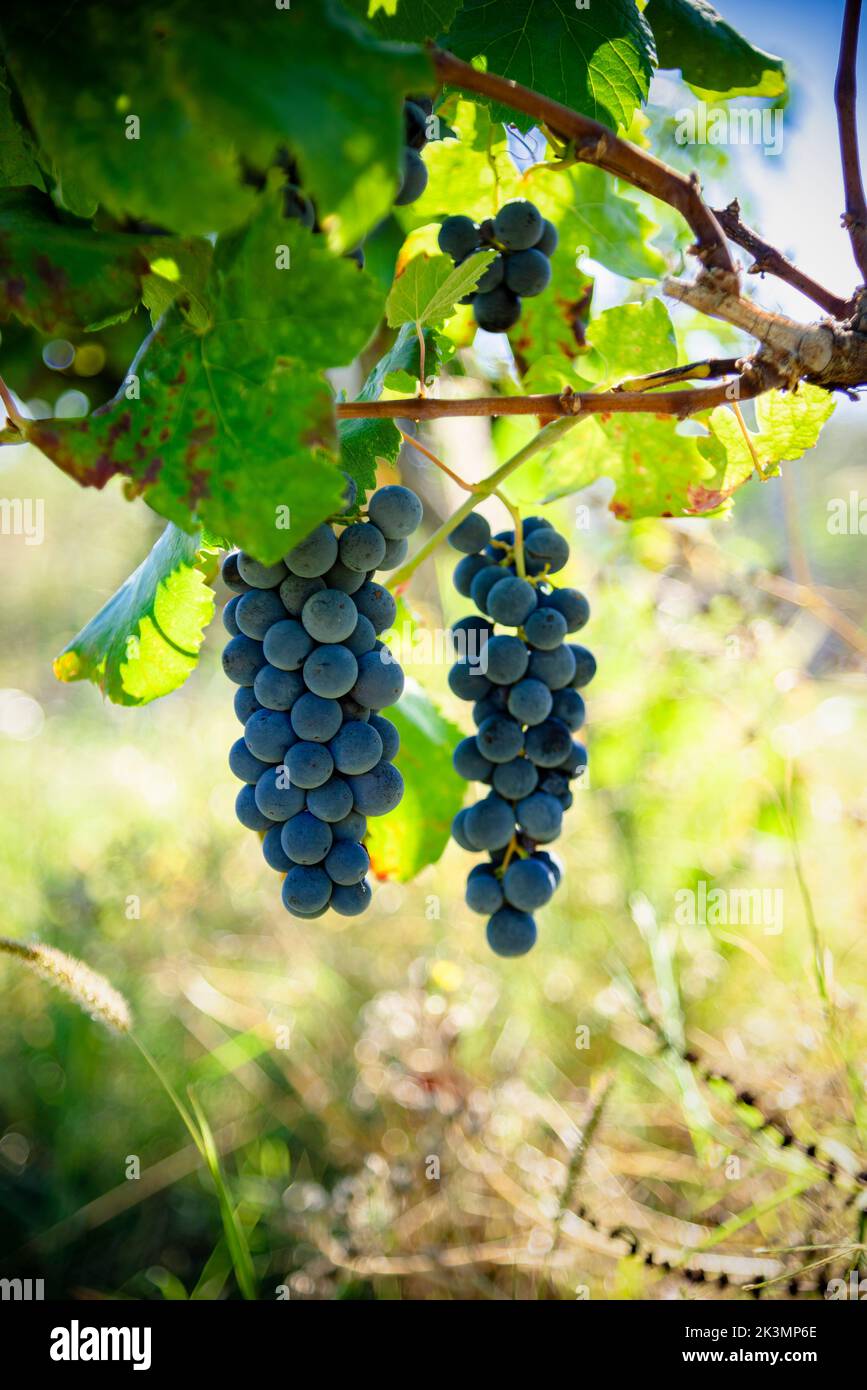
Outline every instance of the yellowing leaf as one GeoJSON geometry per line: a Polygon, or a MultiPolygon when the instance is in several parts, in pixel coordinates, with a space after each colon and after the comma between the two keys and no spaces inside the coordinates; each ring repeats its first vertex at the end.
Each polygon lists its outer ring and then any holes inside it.
{"type": "Polygon", "coordinates": [[[831,394],[818,387],[803,382],[795,392],[772,391],[756,399],[755,408],[758,431],[747,430],[749,444],[732,409],[721,405],[711,412],[708,421],[710,431],[722,447],[726,457],[725,488],[731,490],[750,477],[755,468],[755,453],[762,473],[767,474],[781,462],[796,460],[817,443],[822,427],[835,409],[835,400],[831,394]]]}
{"type": "Polygon", "coordinates": [[[116,704],[139,706],[168,693],[183,683],[196,665],[204,631],[213,614],[214,596],[202,569],[215,548],[169,524],[144,561],[54,661],[54,674],[63,682],[87,679],[95,683],[116,704]]]}

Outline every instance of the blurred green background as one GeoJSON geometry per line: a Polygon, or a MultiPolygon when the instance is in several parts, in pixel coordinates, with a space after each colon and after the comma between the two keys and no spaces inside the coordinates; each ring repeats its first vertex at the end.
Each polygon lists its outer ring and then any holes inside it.
{"type": "MultiPolygon", "coordinates": [[[[181,1095],[192,1085],[213,1131],[264,1298],[697,1298],[723,1273],[733,1286],[771,1278],[768,1296],[808,1296],[803,1267],[832,1257],[818,1272],[850,1268],[863,1255],[864,1215],[851,1174],[865,1168],[864,1042],[867,765],[864,652],[832,630],[825,602],[864,628],[865,537],[828,532],[828,500],[867,492],[862,435],[841,411],[814,452],[775,481],[743,489],[732,521],[622,525],[609,517],[603,485],[551,511],[574,545],[568,580],[587,590],[594,611],[585,636],[600,665],[588,696],[591,781],[566,817],[564,886],[541,916],[537,949],[516,962],[494,958],[461,895],[469,859],[454,845],[412,885],[380,883],[367,917],[289,920],[255,838],[236,825],[226,754],[239,729],[218,660],[223,635],[217,618],[198,669],[179,692],[142,710],[110,706],[91,685],[58,685],[50,661],[153,544],[160,523],[114,488],[86,495],[27,449],[2,452],[2,496],[45,498],[45,543],[0,536],[1,890],[5,935],[53,943],[101,971],[132,1001],[137,1032],[181,1095]],[[702,882],[710,888],[782,889],[782,931],[759,922],[687,925],[676,917],[676,894],[702,882]],[[722,1072],[819,1152],[824,1168],[781,1139],[726,1083],[706,1083],[705,1070],[722,1072]]],[[[47,1297],[219,1298],[239,1296],[214,1185],[168,1097],[129,1038],[114,1038],[11,959],[0,966],[0,1276],[44,1276],[47,1297]]],[[[448,557],[415,575],[409,602],[433,629],[466,608],[447,595],[448,557]]],[[[448,695],[444,667],[409,667],[465,730],[469,713],[448,695]]],[[[424,491],[429,517],[452,507],[437,478],[411,464],[404,474],[424,491]]],[[[456,467],[477,437],[448,436],[456,467]]]]}

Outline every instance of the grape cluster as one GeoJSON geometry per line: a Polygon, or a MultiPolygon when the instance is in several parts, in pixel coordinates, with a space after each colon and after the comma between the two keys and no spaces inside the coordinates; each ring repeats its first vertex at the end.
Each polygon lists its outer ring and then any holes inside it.
{"type": "Polygon", "coordinates": [[[464,850],[488,853],[488,861],[470,870],[465,897],[470,908],[488,917],[487,939],[494,952],[508,957],[524,954],[536,942],[534,911],[548,903],[560,881],[561,866],[546,847],[560,835],[563,813],[572,805],[571,781],[585,773],[587,749],[572,737],[584,723],[585,707],[580,690],[592,679],[597,666],[589,649],[564,639],[584,626],[590,615],[586,598],[574,588],[555,587],[549,578],[564,567],[569,557],[569,543],[546,520],[531,516],[522,525],[525,578],[518,573],[515,531],[493,535],[485,518],[473,511],[450,533],[450,544],[464,555],[453,572],[457,592],[471,598],[479,611],[459,620],[452,629],[458,656],[448,676],[453,694],[472,703],[476,735],[463,738],[454,751],[454,766],[460,777],[490,786],[487,796],[456,814],[451,835],[464,850]],[[513,631],[495,632],[496,625],[513,631]]]}
{"type": "Polygon", "coordinates": [[[559,242],[556,228],[529,200],[516,200],[504,205],[494,218],[477,224],[468,216],[456,215],[446,218],[441,225],[438,240],[439,247],[459,265],[476,251],[493,247],[499,253],[482,275],[475,290],[462,301],[473,305],[474,316],[479,327],[490,332],[505,332],[520,319],[522,298],[538,295],[546,288],[551,278],[550,258],[559,242]]]}
{"type": "Polygon", "coordinates": [[[245,730],[229,751],[229,769],[244,783],[236,799],[236,814],[243,826],[261,833],[265,861],[284,875],[282,897],[287,911],[300,918],[319,917],[329,906],[342,915],[355,916],[369,905],[371,893],[366,877],[371,862],[364,842],[368,816],[387,814],[402,800],[403,781],[393,761],[399,749],[398,729],[380,711],[398,701],[404,687],[403,671],[378,636],[392,625],[397,609],[391,593],[375,579],[375,571],[395,569],[406,557],[409,536],[422,520],[422,503],[412,490],[398,485],[383,486],[370,497],[365,520],[355,504],[355,484],[350,479],[345,510],[334,524],[322,523],[274,565],[263,565],[244,552],[232,552],[224,561],[221,575],[233,594],[222,615],[229,639],[223,652],[223,671],[237,686],[234,709],[245,730]]]}

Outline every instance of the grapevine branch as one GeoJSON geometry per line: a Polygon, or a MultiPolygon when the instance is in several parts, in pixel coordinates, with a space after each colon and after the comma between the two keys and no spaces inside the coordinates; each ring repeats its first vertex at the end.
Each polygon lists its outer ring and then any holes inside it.
{"type": "Polygon", "coordinates": [[[722,230],[713,213],[702,200],[697,180],[679,173],[645,151],[620,138],[604,125],[520,84],[490,72],[481,72],[444,50],[433,48],[432,55],[435,68],[442,82],[482,95],[529,115],[540,125],[547,127],[572,145],[575,158],[595,165],[671,205],[686,219],[696,236],[695,253],[705,266],[729,274],[736,283],[737,270],[722,230]]]}
{"type": "Polygon", "coordinates": [[[830,390],[852,391],[867,382],[867,337],[855,328],[831,319],[817,324],[803,324],[786,316],[772,312],[730,291],[725,285],[711,277],[701,277],[695,284],[668,277],[663,284],[663,289],[670,297],[739,328],[762,343],[772,356],[785,383],[794,387],[801,378],[830,390]]]}
{"type": "Polygon", "coordinates": [[[746,364],[737,376],[713,386],[661,392],[648,399],[646,379],[641,389],[628,390],[619,388],[604,392],[578,393],[568,389],[560,393],[519,396],[497,396],[445,399],[419,398],[372,402],[361,401],[341,403],[336,406],[337,418],[407,418],[418,420],[451,417],[525,415],[548,417],[565,417],[573,421],[592,414],[629,413],[645,412],[682,418],[736,399],[749,399],[769,389],[781,379],[768,364],[746,364]]]}
{"type": "Polygon", "coordinates": [[[853,308],[853,304],[836,295],[795,266],[785,255],[764,240],[741,220],[739,199],[735,198],[726,208],[715,210],[714,214],[729,239],[752,255],[754,260],[749,269],[749,274],[769,274],[787,283],[810,299],[833,317],[842,320],[848,317],[853,308]]]}
{"type": "MultiPolygon", "coordinates": [[[[595,121],[543,95],[496,74],[479,71],[443,49],[431,47],[432,60],[441,81],[521,111],[568,144],[571,158],[592,164],[669,204],[681,213],[696,235],[692,250],[703,266],[695,283],[669,278],[662,285],[667,296],[743,330],[762,346],[756,356],[739,361],[712,360],[622,383],[611,392],[537,395],[342,403],[336,407],[338,418],[409,418],[420,420],[448,417],[532,415],[548,420],[602,413],[647,411],[681,418],[732,400],[746,399],[781,385],[794,390],[801,379],[851,395],[867,382],[867,337],[854,317],[857,299],[845,300],[820,285],[741,222],[738,200],[716,213],[703,202],[697,178],[685,176],[595,121]],[[820,324],[806,324],[758,306],[741,295],[739,275],[725,236],[754,255],[753,273],[770,272],[802,292],[832,316],[820,324]],[[706,379],[732,372],[732,379],[717,386],[647,395],[656,388],[687,380],[706,379]]],[[[867,212],[859,164],[855,120],[855,59],[861,0],[847,0],[835,93],[837,104],[847,208],[845,218],[858,265],[867,280],[867,212]]]]}
{"type": "Polygon", "coordinates": [[[861,8],[861,0],[846,0],[835,86],[835,98],[846,207],[842,222],[848,231],[855,261],[863,278],[867,282],[867,209],[860,165],[856,113],[856,61],[861,8]]]}

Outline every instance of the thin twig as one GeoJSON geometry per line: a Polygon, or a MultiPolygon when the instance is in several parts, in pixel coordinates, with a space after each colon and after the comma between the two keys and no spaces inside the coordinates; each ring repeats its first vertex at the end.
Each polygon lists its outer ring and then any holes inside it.
{"type": "Polygon", "coordinates": [[[731,405],[754,466],[760,477],[764,477],[764,470],[754,445],[753,438],[746,424],[743,414],[737,401],[733,401],[731,405]]]}
{"type": "Polygon", "coordinates": [[[613,389],[618,392],[638,392],[654,390],[673,384],[696,380],[709,380],[736,374],[741,368],[743,359],[735,358],[711,359],[685,364],[674,368],[664,369],[620,382],[613,389]]]}
{"type": "Polygon", "coordinates": [[[811,612],[855,650],[867,657],[867,635],[832,603],[815,589],[791,581],[783,577],[766,572],[760,572],[755,578],[756,585],[766,592],[811,612]]]}
{"type": "Polygon", "coordinates": [[[514,555],[517,573],[520,578],[526,578],[526,567],[524,551],[523,521],[520,512],[499,489],[494,489],[492,495],[496,496],[507,510],[512,518],[514,529],[514,555]]]}
{"type": "Polygon", "coordinates": [[[457,485],[467,492],[472,492],[476,491],[476,485],[467,482],[456,473],[443,461],[417,439],[401,430],[398,430],[404,443],[412,446],[444,473],[457,485]]]}
{"type": "Polygon", "coordinates": [[[846,0],[835,86],[835,99],[845,200],[843,224],[848,231],[854,257],[862,277],[867,281],[867,208],[860,164],[857,129],[857,109],[856,64],[861,7],[861,0],[846,0]]]}
{"type": "Polygon", "coordinates": [[[0,377],[0,400],[5,408],[8,419],[11,424],[18,428],[24,423],[23,418],[18,410],[11,392],[4,380],[0,377]]]}
{"type": "Polygon", "coordinates": [[[852,312],[853,305],[832,292],[803,272],[778,250],[765,241],[741,220],[739,199],[734,199],[725,209],[714,209],[714,214],[723,230],[730,239],[754,257],[754,262],[749,268],[748,274],[769,274],[785,282],[803,294],[836,319],[845,320],[852,312]]]}

